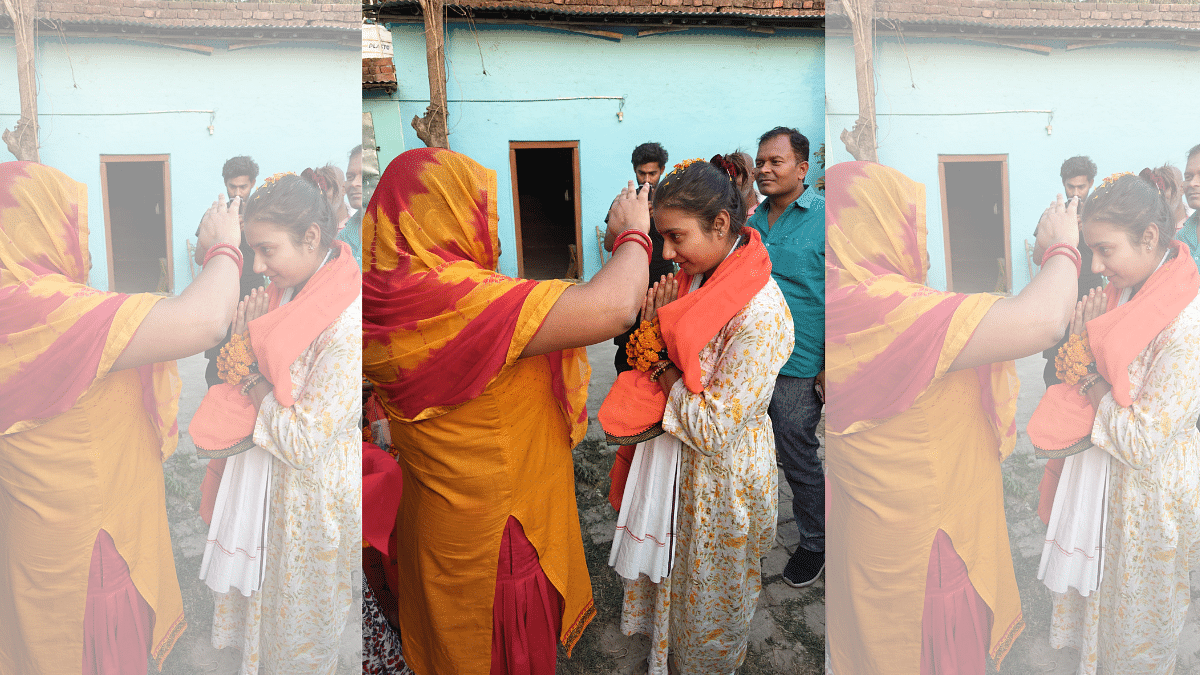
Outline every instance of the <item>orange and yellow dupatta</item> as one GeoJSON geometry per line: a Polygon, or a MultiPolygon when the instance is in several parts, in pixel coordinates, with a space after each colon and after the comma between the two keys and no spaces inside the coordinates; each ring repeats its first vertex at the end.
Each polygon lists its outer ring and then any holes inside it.
{"type": "MultiPolygon", "coordinates": [[[[363,219],[363,285],[364,375],[375,383],[384,407],[395,421],[417,421],[439,416],[479,396],[504,367],[515,362],[534,333],[515,331],[518,325],[530,325],[529,317],[544,317],[568,285],[511,278],[494,271],[500,255],[495,172],[460,154],[432,147],[406,151],[389,164],[372,196],[363,219]]],[[[584,349],[570,349],[545,355],[551,364],[553,390],[571,433],[572,446],[580,441],[587,428],[586,398],[589,370],[584,349]]]]}
{"type": "MultiPolygon", "coordinates": [[[[831,404],[827,412],[829,431],[843,435],[869,429],[908,409],[936,378],[944,375],[998,295],[939,292],[925,285],[929,266],[925,225],[924,186],[887,167],[867,162],[849,162],[830,168],[827,194],[826,319],[827,388],[831,404]]],[[[1015,445],[1015,418],[1018,383],[1012,361],[977,367],[985,410],[998,436],[998,458],[1008,457],[1015,445]]]]}
{"type": "MultiPolygon", "coordinates": [[[[153,306],[163,298],[149,294],[130,295],[99,291],[86,285],[90,266],[86,201],[86,186],[49,167],[27,162],[0,163],[0,435],[37,434],[44,423],[70,410],[100,379],[105,378],[153,306]]],[[[180,384],[174,362],[144,365],[135,370],[142,384],[142,407],[158,436],[156,455],[164,460],[175,451],[178,436],[177,417],[180,384]]],[[[151,655],[158,668],[185,626],[168,545],[164,553],[148,541],[139,554],[158,557],[162,569],[171,571],[170,588],[149,589],[148,601],[158,616],[151,638],[151,655]]],[[[51,490],[67,490],[79,486],[63,485],[61,478],[34,463],[23,467],[51,490]]],[[[45,536],[66,540],[83,537],[88,553],[96,532],[46,532],[45,536]]],[[[68,569],[86,569],[87,558],[57,561],[68,569]]],[[[154,565],[131,565],[135,578],[154,565]]],[[[99,520],[100,513],[80,514],[91,523],[99,520]]],[[[55,616],[56,608],[47,608],[48,616],[55,616]]],[[[159,516],[165,532],[165,511],[159,516]]]]}
{"type": "MultiPolygon", "coordinates": [[[[96,380],[106,375],[133,335],[133,330],[109,331],[113,325],[137,325],[160,297],[101,292],[86,285],[90,265],[85,186],[52,168],[29,162],[0,163],[0,435],[25,431],[71,408],[96,380]]],[[[177,440],[178,377],[174,362],[142,366],[138,371],[143,383],[145,410],[159,429],[164,460],[174,451],[177,440]]]]}

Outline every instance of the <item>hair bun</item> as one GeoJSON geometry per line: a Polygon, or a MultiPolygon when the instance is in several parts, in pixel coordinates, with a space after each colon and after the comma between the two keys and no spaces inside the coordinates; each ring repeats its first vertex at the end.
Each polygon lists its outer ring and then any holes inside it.
{"type": "Polygon", "coordinates": [[[1150,169],[1145,167],[1138,175],[1139,177],[1152,183],[1156,186],[1161,193],[1165,195],[1167,191],[1167,187],[1164,180],[1150,169]]]}
{"type": "Polygon", "coordinates": [[[307,168],[299,175],[303,178],[307,180],[319,189],[324,193],[328,188],[328,183],[327,179],[312,168],[307,168]]]}
{"type": "Polygon", "coordinates": [[[709,161],[728,175],[732,179],[736,180],[737,170],[735,166],[721,155],[717,154],[709,161]]]}

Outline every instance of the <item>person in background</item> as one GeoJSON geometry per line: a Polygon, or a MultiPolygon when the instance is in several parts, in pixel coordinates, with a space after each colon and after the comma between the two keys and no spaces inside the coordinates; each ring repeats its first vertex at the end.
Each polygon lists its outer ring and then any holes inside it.
{"type": "Polygon", "coordinates": [[[362,240],[361,229],[363,217],[363,200],[362,167],[363,147],[361,144],[351,149],[345,176],[344,190],[350,207],[354,212],[339,233],[338,238],[350,246],[353,256],[361,263],[362,258],[361,245],[362,240]]]}
{"type": "MultiPolygon", "coordinates": [[[[654,190],[665,171],[668,159],[668,153],[659,143],[648,142],[635,147],[631,159],[637,184],[650,186],[650,198],[653,199],[654,190]]],[[[662,258],[663,238],[658,232],[653,223],[653,212],[651,207],[652,218],[649,233],[653,249],[649,271],[648,287],[661,280],[674,271],[674,265],[662,258]]],[[[630,369],[626,357],[626,345],[636,326],[615,337],[613,341],[618,347],[614,357],[614,364],[618,374],[630,369]]],[[[610,230],[605,234],[604,247],[606,251],[612,251],[615,234],[610,230]]]]}
{"type": "MultiPolygon", "coordinates": [[[[239,199],[240,209],[244,209],[245,203],[254,190],[259,170],[257,163],[250,156],[235,156],[226,161],[222,168],[222,175],[228,198],[231,202],[235,197],[239,199]]],[[[240,297],[244,297],[250,294],[252,290],[263,286],[265,282],[262,275],[254,272],[253,258],[254,254],[251,248],[247,246],[243,237],[239,247],[244,260],[244,264],[239,281],[240,297]]],[[[224,341],[204,353],[209,362],[205,375],[208,386],[219,384],[221,380],[218,374],[217,359],[221,349],[229,341],[228,333],[224,341]]],[[[200,264],[206,252],[198,244],[195,251],[195,261],[200,264]]]]}
{"type": "Polygon", "coordinates": [[[1183,174],[1182,190],[1188,206],[1194,210],[1192,214],[1178,231],[1176,236],[1178,240],[1184,242],[1189,248],[1194,261],[1200,266],[1200,240],[1198,236],[1197,228],[1200,223],[1200,143],[1188,150],[1187,160],[1183,174]]]}
{"type": "MultiPolygon", "coordinates": [[[[1097,170],[1096,165],[1087,156],[1076,156],[1065,160],[1060,168],[1060,175],[1066,199],[1077,199],[1077,213],[1082,213],[1082,203],[1090,193],[1097,170]]],[[[1079,239],[1076,246],[1081,256],[1081,271],[1078,281],[1078,299],[1085,298],[1091,289],[1103,286],[1104,279],[1092,270],[1093,251],[1084,243],[1082,228],[1082,217],[1079,217],[1079,239]]],[[[1061,381],[1056,374],[1055,357],[1059,349],[1070,338],[1068,334],[1063,336],[1059,343],[1043,352],[1046,363],[1043,370],[1043,379],[1047,388],[1061,381]]],[[[1042,244],[1036,243],[1032,254],[1035,261],[1041,261],[1045,252],[1042,244]]],[[[1053,205],[1044,212],[1034,233],[1036,238],[1040,228],[1053,209],[1053,205]]]]}
{"type": "Polygon", "coordinates": [[[808,170],[809,140],[795,129],[780,126],[770,130],[761,136],[756,159],[757,180],[761,192],[768,197],[746,224],[759,232],[772,261],[772,275],[785,295],[794,323],[795,336],[793,352],[777,377],[769,412],[773,426],[778,457],[793,495],[793,513],[801,538],[783,573],[784,582],[794,587],[807,587],[816,581],[825,565],[825,483],[816,430],[821,418],[825,335],[825,199],[814,189],[809,189],[803,182],[808,170]]]}

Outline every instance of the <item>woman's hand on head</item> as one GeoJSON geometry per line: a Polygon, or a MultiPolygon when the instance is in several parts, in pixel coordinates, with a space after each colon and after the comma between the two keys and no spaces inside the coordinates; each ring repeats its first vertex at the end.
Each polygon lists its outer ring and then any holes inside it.
{"type": "Polygon", "coordinates": [[[650,188],[636,189],[634,181],[629,181],[627,187],[623,189],[610,207],[608,218],[608,230],[610,235],[615,236],[628,229],[636,229],[648,235],[650,227],[650,216],[648,196],[650,188]]]}
{"type": "MultiPolygon", "coordinates": [[[[1060,193],[1043,214],[1038,226],[1035,250],[1048,250],[1053,244],[1064,243],[1076,246],[1079,240],[1079,231],[1078,216],[1079,200],[1073,199],[1067,202],[1060,193]]],[[[1037,263],[1041,263],[1040,258],[1037,263]]]]}
{"type": "Polygon", "coordinates": [[[222,193],[205,213],[201,221],[197,237],[197,249],[205,251],[219,243],[224,243],[239,246],[241,242],[241,228],[239,215],[240,197],[236,197],[229,204],[222,193]]]}

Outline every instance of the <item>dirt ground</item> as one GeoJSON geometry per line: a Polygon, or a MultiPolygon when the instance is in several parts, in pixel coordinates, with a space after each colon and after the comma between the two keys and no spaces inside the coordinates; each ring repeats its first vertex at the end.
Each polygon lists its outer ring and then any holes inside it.
{"type": "MultiPolygon", "coordinates": [[[[611,342],[588,348],[592,370],[588,407],[592,419],[588,437],[574,451],[577,502],[597,613],[568,660],[560,646],[558,670],[559,675],[637,675],[645,672],[649,643],[645,635],[624,636],[619,629],[622,598],[622,584],[607,563],[617,515],[607,500],[610,470],[616,446],[607,446],[595,420],[596,411],[616,376],[612,364],[615,347],[611,342]]],[[[825,631],[824,612],[824,577],[807,589],[794,589],[781,582],[783,568],[798,542],[798,535],[791,512],[791,494],[780,472],[780,517],[776,544],[763,563],[763,590],[751,629],[751,639],[745,664],[737,671],[741,675],[815,675],[823,672],[825,631]]],[[[818,436],[824,437],[823,425],[818,436]]]]}
{"type": "MultiPolygon", "coordinates": [[[[240,652],[234,649],[218,650],[211,647],[212,592],[198,577],[208,529],[198,514],[200,488],[207,462],[196,457],[195,448],[185,431],[207,387],[204,380],[205,358],[200,355],[178,361],[182,385],[179,419],[180,439],[178,450],[164,464],[168,519],[171,532],[176,568],[183,599],[187,628],[164,663],[162,673],[169,675],[229,675],[236,672],[240,664],[240,652]]],[[[361,609],[357,603],[351,610],[343,635],[338,675],[361,672],[361,609]]],[[[360,587],[356,579],[354,589],[360,587]]]]}

